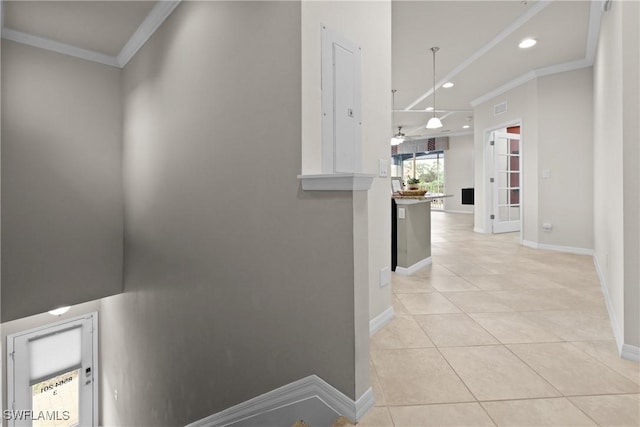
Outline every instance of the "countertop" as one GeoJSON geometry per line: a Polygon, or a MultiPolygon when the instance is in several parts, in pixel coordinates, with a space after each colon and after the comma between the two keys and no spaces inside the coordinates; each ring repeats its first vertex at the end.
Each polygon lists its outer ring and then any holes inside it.
{"type": "Polygon", "coordinates": [[[396,200],[396,204],[412,204],[419,203],[430,202],[434,200],[449,197],[453,197],[453,194],[426,194],[423,196],[412,196],[392,195],[392,199],[396,200]]]}

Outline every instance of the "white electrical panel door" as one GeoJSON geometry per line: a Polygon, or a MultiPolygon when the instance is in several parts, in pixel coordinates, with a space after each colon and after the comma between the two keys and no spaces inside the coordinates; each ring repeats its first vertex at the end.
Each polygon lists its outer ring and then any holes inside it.
{"type": "Polygon", "coordinates": [[[354,54],[335,43],[333,47],[334,53],[334,107],[333,111],[334,119],[334,144],[335,172],[355,172],[354,168],[355,162],[356,150],[355,131],[356,125],[354,117],[354,54]]]}
{"type": "Polygon", "coordinates": [[[340,37],[323,26],[322,32],[322,173],[356,173],[361,172],[362,155],[361,138],[360,48],[353,43],[340,37]]]}

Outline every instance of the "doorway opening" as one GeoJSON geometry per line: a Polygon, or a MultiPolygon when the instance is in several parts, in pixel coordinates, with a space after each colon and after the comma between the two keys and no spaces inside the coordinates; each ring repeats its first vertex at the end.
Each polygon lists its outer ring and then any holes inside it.
{"type": "Polygon", "coordinates": [[[489,191],[491,202],[488,206],[490,229],[493,234],[499,233],[518,232],[522,231],[522,219],[523,215],[522,204],[522,144],[519,125],[514,125],[490,132],[488,148],[490,162],[488,170],[490,187],[489,191]]]}
{"type": "MultiPolygon", "coordinates": [[[[435,151],[415,152],[412,154],[398,154],[392,155],[392,176],[401,177],[405,180],[409,178],[415,178],[419,180],[420,189],[425,190],[430,195],[436,196],[440,195],[444,196],[445,192],[444,171],[445,165],[444,150],[435,151]]],[[[444,210],[444,198],[441,199],[434,199],[431,203],[431,210],[444,210]]]]}
{"type": "Polygon", "coordinates": [[[8,426],[53,427],[98,426],[98,411],[97,400],[98,396],[97,379],[98,339],[97,312],[82,316],[7,336],[7,384],[9,412],[4,414],[8,426]]]}

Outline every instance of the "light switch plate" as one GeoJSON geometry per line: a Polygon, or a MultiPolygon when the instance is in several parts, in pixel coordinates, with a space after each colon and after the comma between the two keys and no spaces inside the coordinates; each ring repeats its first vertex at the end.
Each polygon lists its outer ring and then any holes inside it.
{"type": "Polygon", "coordinates": [[[542,171],[542,178],[545,179],[549,179],[551,174],[551,173],[549,168],[543,168],[542,171]]]}
{"type": "Polygon", "coordinates": [[[388,177],[389,163],[390,162],[386,159],[379,159],[379,177],[388,177]]]}
{"type": "Polygon", "coordinates": [[[406,215],[405,214],[405,208],[401,207],[402,208],[398,208],[398,218],[401,219],[405,219],[406,215]]]}

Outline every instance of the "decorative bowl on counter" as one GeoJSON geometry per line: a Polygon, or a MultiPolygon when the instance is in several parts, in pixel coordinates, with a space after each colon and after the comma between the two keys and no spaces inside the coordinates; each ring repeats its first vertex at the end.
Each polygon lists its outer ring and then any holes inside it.
{"type": "Polygon", "coordinates": [[[399,194],[402,196],[423,196],[426,194],[426,190],[404,190],[399,192],[399,194]]]}

